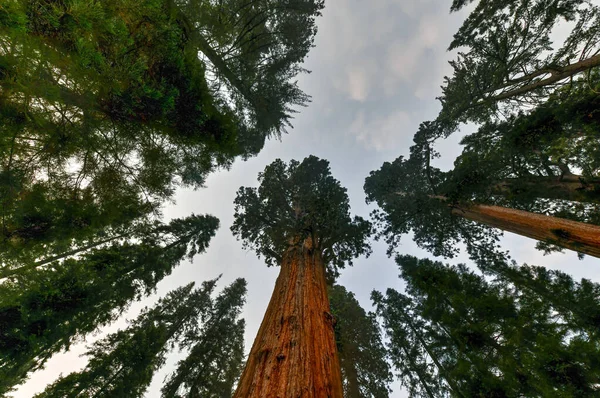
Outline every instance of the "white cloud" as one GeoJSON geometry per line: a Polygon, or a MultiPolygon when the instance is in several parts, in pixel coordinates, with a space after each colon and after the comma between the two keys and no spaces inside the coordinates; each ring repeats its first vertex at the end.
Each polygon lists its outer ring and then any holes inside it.
{"type": "Polygon", "coordinates": [[[415,126],[412,125],[412,120],[410,114],[404,110],[400,110],[390,114],[385,117],[368,121],[364,110],[358,113],[350,127],[350,133],[354,135],[357,142],[361,143],[366,149],[374,149],[377,151],[391,150],[399,148],[410,142],[411,134],[407,134],[407,130],[411,132],[415,130],[415,126]]]}

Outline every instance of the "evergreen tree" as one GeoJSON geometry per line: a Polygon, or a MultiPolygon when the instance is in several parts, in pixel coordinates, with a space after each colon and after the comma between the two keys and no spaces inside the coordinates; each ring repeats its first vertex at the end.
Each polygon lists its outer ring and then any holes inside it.
{"type": "Polygon", "coordinates": [[[397,260],[402,272],[402,277],[407,283],[407,297],[389,288],[385,297],[375,291],[373,296],[392,343],[409,332],[409,344],[418,344],[426,355],[407,355],[397,348],[391,351],[394,363],[404,363],[410,360],[420,364],[419,370],[429,370],[429,380],[442,380],[451,396],[594,396],[597,392],[600,352],[597,341],[555,312],[552,302],[561,302],[560,298],[550,301],[533,290],[510,284],[498,278],[488,281],[468,270],[466,266],[445,266],[439,262],[400,255],[397,260]]]}
{"type": "Polygon", "coordinates": [[[293,106],[304,106],[310,98],[301,91],[293,79],[300,73],[306,71],[301,64],[312,46],[317,29],[315,21],[324,6],[324,0],[294,0],[278,1],[266,0],[250,1],[244,0],[227,0],[216,3],[181,0],[170,0],[191,42],[203,55],[216,78],[213,93],[228,94],[236,114],[244,115],[245,129],[251,132],[255,131],[261,134],[281,134],[290,124],[291,114],[295,112],[293,106]]]}
{"type": "Polygon", "coordinates": [[[314,20],[323,6],[321,2],[297,2],[284,6],[280,4],[235,2],[220,5],[174,2],[167,0],[80,2],[62,2],[11,0],[0,10],[0,188],[2,224],[0,247],[6,255],[25,252],[45,253],[48,247],[59,252],[99,234],[105,229],[127,227],[134,220],[157,212],[161,202],[172,196],[176,187],[182,185],[201,187],[208,173],[218,167],[229,167],[236,156],[250,156],[261,151],[266,136],[288,124],[292,105],[306,103],[306,97],[291,80],[301,69],[300,64],[310,48],[316,31],[314,20]],[[218,62],[198,59],[198,47],[214,49],[251,95],[251,108],[243,95],[233,101],[221,95],[222,91],[208,85],[206,64],[218,66],[218,62]]]}
{"type": "MultiPolygon", "coordinates": [[[[540,103],[556,88],[566,85],[569,80],[600,65],[600,56],[596,55],[599,35],[598,20],[600,9],[592,2],[585,0],[516,0],[512,1],[480,1],[454,36],[450,49],[461,49],[458,58],[452,62],[453,76],[446,79],[441,100],[443,107],[439,120],[440,134],[451,134],[456,128],[458,122],[466,121],[482,122],[494,117],[498,111],[504,112],[522,104],[540,103]],[[573,28],[563,45],[553,50],[552,35],[561,19],[573,22],[573,28]]],[[[471,1],[459,1],[453,3],[452,10],[458,10],[471,1]]]]}
{"type": "Polygon", "coordinates": [[[245,248],[253,248],[260,256],[264,256],[268,265],[280,265],[281,269],[273,294],[234,396],[239,397],[256,397],[268,395],[294,396],[308,393],[317,396],[342,397],[342,384],[338,356],[335,344],[333,322],[326,287],[326,276],[333,281],[343,267],[358,255],[369,254],[370,248],[366,241],[371,232],[371,224],[360,217],[352,219],[346,190],[331,175],[327,161],[311,156],[300,162],[293,160],[287,165],[280,160],[273,161],[259,176],[260,187],[256,188],[243,187],[239,189],[235,202],[235,217],[232,230],[237,237],[243,240],[245,248]]]}
{"type": "MultiPolygon", "coordinates": [[[[598,135],[598,124],[597,105],[599,98],[595,91],[590,91],[587,82],[577,81],[567,90],[561,90],[552,95],[544,105],[510,116],[505,121],[489,122],[481,126],[478,131],[463,138],[462,143],[465,147],[462,154],[455,162],[453,178],[461,191],[456,193],[464,197],[476,197],[484,200],[492,195],[512,205],[534,209],[541,199],[552,202],[552,208],[562,207],[560,212],[580,221],[599,223],[594,216],[600,197],[600,187],[598,178],[600,170],[600,158],[594,143],[598,135]],[[581,170],[581,175],[574,175],[572,170],[581,170]]],[[[549,207],[546,203],[538,208],[549,207]]]]}
{"type": "Polygon", "coordinates": [[[113,243],[105,247],[91,250],[77,258],[70,258],[52,263],[40,269],[19,274],[0,285],[0,391],[7,391],[10,387],[23,381],[28,372],[38,369],[55,353],[68,348],[71,343],[116,319],[133,300],[138,300],[153,291],[158,283],[181,261],[205,250],[218,225],[218,221],[212,216],[193,216],[186,219],[175,219],[161,231],[138,243],[113,243]]]}
{"type": "Polygon", "coordinates": [[[238,279],[221,293],[207,308],[202,315],[202,326],[191,333],[186,334],[185,339],[179,343],[190,348],[188,356],[183,360],[179,361],[175,372],[171,374],[162,389],[162,397],[231,397],[233,393],[233,388],[241,373],[244,353],[244,335],[245,323],[243,319],[238,319],[243,304],[246,291],[246,282],[242,279],[238,279]]]}
{"type": "MultiPolygon", "coordinates": [[[[463,242],[472,258],[481,266],[489,265],[506,259],[506,253],[501,253],[497,244],[499,229],[515,233],[538,240],[543,248],[550,244],[595,256],[600,256],[600,227],[586,223],[575,221],[579,218],[589,222],[583,211],[583,216],[568,212],[564,214],[564,207],[545,209],[530,197],[523,203],[507,201],[504,197],[484,194],[489,181],[477,179],[478,173],[474,175],[462,174],[463,168],[446,172],[430,166],[432,151],[428,149],[422,153],[416,144],[409,159],[401,157],[390,163],[386,162],[380,170],[371,173],[364,183],[368,201],[376,201],[381,209],[373,213],[381,228],[381,235],[385,236],[392,252],[397,245],[400,236],[412,230],[416,244],[430,251],[437,256],[453,257],[459,250],[456,243],[463,242]],[[553,209],[558,217],[553,216],[553,209]]],[[[427,130],[430,125],[424,122],[419,131],[427,130]]]]}
{"type": "Polygon", "coordinates": [[[328,291],[330,300],[331,310],[336,322],[334,327],[341,368],[344,391],[344,397],[349,398],[372,397],[378,398],[383,397],[388,397],[390,390],[388,386],[393,379],[387,359],[386,351],[381,338],[381,332],[374,313],[365,313],[353,294],[340,285],[332,285],[328,291]]]}
{"type": "MultiPolygon", "coordinates": [[[[60,378],[37,397],[91,397],[142,396],[150,382],[155,371],[164,364],[166,353],[175,346],[186,348],[193,344],[200,346],[204,343],[197,339],[202,336],[201,330],[212,315],[214,303],[211,296],[217,280],[204,282],[201,289],[193,289],[193,283],[171,292],[152,309],[146,309],[127,329],[116,332],[93,344],[87,354],[91,358],[85,369],[60,378]]],[[[228,309],[239,314],[245,292],[245,281],[239,278],[218,297],[217,301],[228,291],[234,291],[235,301],[226,304],[234,307],[228,309]]],[[[213,344],[227,345],[228,334],[212,335],[213,344]]],[[[213,386],[208,386],[207,391],[220,392],[213,386]]]]}

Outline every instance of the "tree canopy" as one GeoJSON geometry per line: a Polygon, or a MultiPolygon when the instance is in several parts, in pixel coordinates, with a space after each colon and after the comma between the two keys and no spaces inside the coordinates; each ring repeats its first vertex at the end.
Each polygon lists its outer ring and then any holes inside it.
{"type": "Polygon", "coordinates": [[[172,269],[184,259],[205,250],[218,225],[218,220],[209,216],[193,216],[186,219],[175,219],[169,225],[163,226],[141,242],[113,243],[105,247],[93,249],[79,257],[53,262],[39,269],[19,273],[0,284],[0,315],[2,326],[0,334],[0,389],[4,391],[23,381],[28,372],[41,368],[51,355],[69,347],[75,341],[116,319],[131,303],[153,292],[158,282],[171,273],[172,269]]]}
{"type": "MultiPolygon", "coordinates": [[[[222,351],[222,355],[231,354],[231,346],[240,351],[240,340],[230,345],[228,328],[222,329],[220,334],[214,334],[208,338],[202,331],[213,315],[212,307],[216,303],[210,298],[217,280],[203,282],[201,289],[193,289],[193,283],[170,292],[151,309],[146,309],[125,329],[112,334],[93,344],[86,354],[90,359],[85,369],[60,378],[37,397],[92,397],[141,396],[147,388],[155,371],[164,364],[167,353],[175,347],[185,349],[192,345],[197,348],[209,345],[217,345],[222,351]]],[[[215,301],[220,301],[221,297],[234,291],[237,299],[224,305],[230,305],[223,311],[232,311],[235,319],[239,313],[245,291],[245,280],[239,279],[226,289],[215,301]]],[[[214,385],[203,383],[207,396],[223,396],[221,390],[214,385]]]]}
{"type": "MultiPolygon", "coordinates": [[[[458,58],[451,62],[454,74],[446,79],[441,100],[443,108],[439,118],[439,135],[448,135],[455,130],[460,121],[484,122],[500,113],[510,112],[521,105],[543,103],[546,97],[557,88],[567,85],[570,79],[600,65],[600,56],[597,55],[599,9],[593,2],[585,0],[517,0],[508,2],[498,1],[480,1],[454,36],[450,49],[460,49],[458,58]],[[554,49],[553,36],[559,21],[572,21],[572,30],[562,45],[554,49]]],[[[458,10],[471,1],[454,1],[451,10],[458,10]]]]}
{"type": "Polygon", "coordinates": [[[240,116],[247,132],[261,135],[262,139],[271,134],[279,135],[289,127],[291,115],[296,112],[293,106],[304,106],[310,97],[301,91],[294,79],[300,72],[307,72],[301,65],[313,44],[316,31],[316,17],[320,16],[324,5],[324,0],[288,0],[284,1],[262,0],[249,1],[243,0],[227,0],[217,3],[182,0],[170,0],[173,7],[179,10],[177,16],[184,26],[192,44],[203,54],[214,77],[210,86],[213,94],[220,98],[224,98],[236,115],[240,116]]]}
{"type": "Polygon", "coordinates": [[[352,292],[339,285],[332,285],[328,292],[331,308],[331,312],[335,318],[335,327],[336,343],[339,355],[344,389],[344,397],[349,398],[371,397],[380,398],[388,398],[390,390],[389,385],[393,378],[387,358],[387,352],[383,344],[380,328],[374,313],[368,313],[362,308],[352,292]]]}
{"type": "Polygon", "coordinates": [[[346,191],[331,174],[328,162],[311,155],[300,162],[293,160],[286,164],[279,159],[268,165],[258,178],[260,184],[258,188],[242,187],[238,190],[235,202],[235,219],[231,229],[236,236],[243,241],[243,248],[253,248],[260,256],[264,256],[268,265],[278,265],[286,249],[307,239],[311,240],[314,249],[323,253],[323,260],[331,276],[337,276],[339,269],[344,267],[346,263],[351,264],[354,257],[363,254],[370,255],[370,247],[366,240],[371,232],[371,223],[358,216],[351,217],[348,197],[346,191]]]}
{"type": "MultiPolygon", "coordinates": [[[[424,391],[429,396],[444,396],[445,392],[452,396],[517,396],[522,394],[536,396],[590,396],[597,393],[599,351],[595,340],[563,316],[556,316],[553,304],[573,296],[567,291],[555,291],[558,296],[552,301],[530,289],[498,279],[489,281],[471,271],[464,265],[446,266],[439,262],[407,256],[399,256],[397,260],[407,285],[407,295],[388,288],[386,296],[374,291],[373,297],[390,339],[390,355],[404,382],[412,392],[424,391]]],[[[587,302],[582,296],[581,305],[587,302]]],[[[525,280],[528,274],[521,273],[525,280]]]]}

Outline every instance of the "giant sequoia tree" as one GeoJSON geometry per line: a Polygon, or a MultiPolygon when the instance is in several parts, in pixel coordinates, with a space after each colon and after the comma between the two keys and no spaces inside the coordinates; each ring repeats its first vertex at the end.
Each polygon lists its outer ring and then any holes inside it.
{"type": "Polygon", "coordinates": [[[406,296],[390,288],[384,296],[377,292],[373,294],[378,313],[383,319],[387,334],[390,338],[390,355],[404,382],[413,393],[421,392],[423,396],[435,397],[448,395],[458,397],[487,396],[594,396],[598,391],[600,351],[595,337],[575,319],[582,321],[587,318],[565,309],[566,303],[591,309],[589,295],[573,295],[574,290],[584,293],[584,289],[551,290],[557,295],[550,300],[539,282],[526,272],[513,271],[521,276],[519,283],[513,284],[499,278],[488,280],[468,270],[466,266],[446,266],[439,262],[407,256],[399,256],[397,260],[407,285],[406,296]]]}
{"type": "Polygon", "coordinates": [[[92,249],[76,258],[69,258],[52,262],[36,270],[25,270],[4,281],[0,286],[0,391],[7,391],[10,387],[23,381],[28,372],[38,369],[55,353],[69,348],[70,344],[114,320],[126,309],[133,300],[138,300],[153,291],[158,283],[181,261],[205,250],[218,225],[218,220],[209,216],[193,216],[186,219],[176,219],[153,234],[137,242],[113,243],[104,247],[92,249]]]}
{"type": "Polygon", "coordinates": [[[237,237],[243,240],[244,247],[253,249],[266,260],[267,265],[280,265],[281,269],[272,297],[250,353],[236,392],[235,397],[259,397],[267,395],[292,396],[300,395],[342,397],[342,385],[338,355],[335,344],[333,318],[330,310],[326,287],[327,279],[334,280],[340,270],[356,256],[371,253],[366,240],[371,231],[371,224],[360,217],[351,218],[346,190],[331,175],[327,161],[311,156],[300,162],[293,160],[287,165],[279,159],[267,166],[259,176],[260,187],[256,188],[244,187],[239,189],[235,202],[235,219],[232,230],[237,237]]]}
{"type": "MultiPolygon", "coordinates": [[[[460,250],[455,244],[463,241],[471,255],[481,265],[488,265],[505,256],[498,251],[499,229],[535,239],[545,244],[549,244],[600,257],[600,226],[577,221],[578,214],[567,213],[568,220],[557,208],[550,207],[549,211],[543,211],[544,206],[535,203],[535,197],[524,195],[514,200],[512,190],[494,186],[497,182],[491,176],[479,175],[485,171],[473,166],[471,174],[465,172],[465,167],[461,166],[456,170],[444,172],[430,165],[430,151],[418,152],[416,144],[409,159],[401,157],[391,163],[385,162],[381,169],[371,173],[364,183],[368,201],[376,201],[381,210],[374,213],[382,228],[381,232],[393,250],[401,236],[412,231],[416,243],[436,255],[451,257],[460,250]]],[[[426,130],[430,124],[424,123],[420,131],[426,130]]],[[[580,219],[589,221],[584,214],[580,219]]]]}

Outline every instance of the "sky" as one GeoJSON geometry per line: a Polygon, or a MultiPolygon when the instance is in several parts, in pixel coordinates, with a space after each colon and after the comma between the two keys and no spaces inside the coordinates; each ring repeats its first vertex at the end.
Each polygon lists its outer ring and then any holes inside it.
{"type": "MultiPolygon", "coordinates": [[[[310,154],[329,160],[332,173],[348,191],[352,213],[366,217],[374,207],[366,204],[362,187],[369,172],[402,155],[406,156],[419,123],[436,118],[440,105],[435,98],[440,95],[444,76],[452,73],[448,62],[456,56],[446,51],[452,37],[470,9],[449,15],[450,0],[338,0],[328,2],[318,23],[316,41],[304,66],[313,72],[299,77],[299,86],[313,98],[308,107],[302,108],[293,121],[294,128],[279,140],[270,140],[258,156],[247,161],[237,161],[230,170],[219,171],[208,177],[205,188],[197,190],[181,189],[164,211],[166,218],[184,217],[190,214],[211,214],[220,218],[221,226],[206,253],[196,256],[192,262],[184,262],[159,284],[156,294],[132,306],[122,319],[48,361],[45,369],[36,373],[12,395],[17,398],[30,398],[58,377],[83,368],[87,359],[81,356],[87,344],[126,326],[126,319],[133,319],[144,306],[150,306],[169,291],[192,281],[201,282],[222,275],[217,291],[242,276],[248,283],[247,301],[242,316],[246,319],[245,350],[249,351],[267,306],[279,269],[267,266],[250,251],[244,251],[229,229],[233,221],[233,199],[239,186],[257,186],[257,174],[277,157],[287,162],[292,159],[302,160],[310,154]]],[[[384,292],[388,287],[403,289],[394,260],[386,257],[386,246],[380,242],[372,242],[373,254],[368,258],[360,258],[342,272],[338,282],[354,293],[363,307],[371,311],[370,293],[374,289],[384,292]]],[[[580,262],[572,251],[545,256],[534,249],[535,241],[508,233],[502,243],[515,260],[562,270],[576,277],[600,281],[600,267],[597,259],[587,258],[580,262]]],[[[436,149],[442,155],[434,165],[447,170],[460,152],[459,137],[473,131],[473,126],[463,126],[460,132],[437,144],[436,149]]],[[[146,398],[157,398],[164,379],[183,355],[175,353],[156,375],[146,394],[146,398]]],[[[396,251],[420,257],[432,257],[420,249],[406,236],[396,251]]],[[[392,398],[407,397],[396,380],[392,385],[392,398]]],[[[449,263],[469,262],[464,254],[449,263]]]]}

